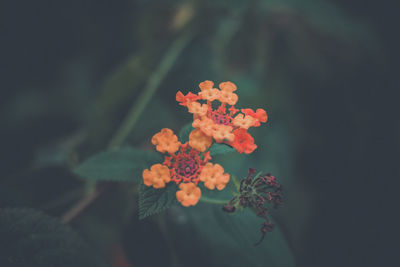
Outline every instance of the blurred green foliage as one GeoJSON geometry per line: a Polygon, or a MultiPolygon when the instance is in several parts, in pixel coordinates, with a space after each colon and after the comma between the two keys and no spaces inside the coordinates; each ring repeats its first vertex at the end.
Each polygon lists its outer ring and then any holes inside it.
{"type": "Polygon", "coordinates": [[[69,227],[60,223],[55,219],[31,209],[2,209],[0,212],[0,233],[1,237],[0,246],[3,255],[0,259],[1,266],[20,267],[20,266],[45,267],[58,266],[62,267],[73,266],[99,267],[106,266],[102,259],[69,227]]]}
{"type": "Polygon", "coordinates": [[[139,182],[143,169],[144,169],[151,165],[161,161],[161,156],[155,152],[124,147],[120,149],[113,149],[99,153],[90,158],[75,168],[74,173],[86,179],[96,181],[122,181],[139,182]]]}
{"type": "MultiPolygon", "coordinates": [[[[355,224],[349,228],[337,221],[340,216],[328,212],[348,204],[347,200],[354,192],[349,189],[338,192],[345,181],[353,188],[371,172],[360,172],[366,163],[372,162],[365,151],[377,133],[364,129],[381,119],[373,109],[376,98],[371,89],[382,84],[370,79],[386,80],[385,73],[379,73],[387,61],[382,46],[383,38],[368,21],[341,7],[339,1],[318,0],[186,1],[75,1],[49,4],[43,0],[22,5],[11,4],[11,17],[20,13],[20,21],[6,17],[21,36],[10,36],[4,81],[8,90],[1,99],[2,153],[0,188],[0,207],[30,207],[60,218],[75,202],[85,197],[85,179],[117,181],[70,224],[112,265],[121,254],[134,266],[281,266],[366,266],[366,260],[356,260],[344,253],[328,261],[333,250],[345,240],[338,229],[358,240],[364,240],[365,229],[355,224]],[[148,195],[139,200],[137,183],[141,170],[157,159],[137,158],[139,151],[151,154],[151,136],[165,126],[177,132],[192,119],[175,100],[176,91],[196,90],[198,83],[207,79],[219,82],[230,80],[238,85],[239,107],[265,108],[270,116],[267,125],[252,130],[258,149],[251,155],[215,154],[214,162],[221,163],[228,172],[242,178],[250,167],[266,172],[272,172],[285,187],[285,203],[282,209],[273,213],[274,222],[280,226],[258,247],[251,246],[259,236],[260,220],[250,213],[226,215],[216,206],[199,205],[188,209],[181,208],[165,195],[147,205],[146,209],[140,209],[139,202],[145,202],[148,195]],[[155,78],[161,79],[156,92],[124,143],[123,154],[106,150],[111,139],[146,86],[155,78]],[[156,71],[174,41],[188,33],[193,36],[164,75],[159,76],[156,71]],[[315,255],[328,237],[333,239],[329,251],[315,255]],[[123,248],[118,255],[114,250],[116,244],[123,248]],[[139,220],[160,210],[165,212],[139,220]]],[[[343,214],[351,218],[355,212],[365,212],[364,196],[343,214]]],[[[217,194],[210,193],[209,198],[229,199],[229,189],[217,194]]],[[[36,246],[33,241],[18,253],[28,256],[35,252],[29,245],[36,246]]],[[[63,235],[46,233],[46,238],[58,241],[63,235]]],[[[363,248],[372,250],[376,245],[367,239],[363,248]]],[[[0,233],[7,233],[10,226],[2,222],[0,233]]],[[[45,226],[48,217],[32,211],[42,221],[45,226]]],[[[26,237],[32,229],[28,227],[20,229],[26,237]]],[[[85,251],[73,250],[79,260],[85,251]]],[[[0,263],[9,253],[1,252],[0,263]]],[[[180,136],[184,140],[190,126],[180,136]]]]}
{"type": "Polygon", "coordinates": [[[196,205],[197,209],[185,209],[178,207],[170,213],[179,215],[169,217],[168,226],[174,239],[173,247],[177,249],[179,255],[185,255],[180,257],[182,266],[219,266],[223,265],[240,266],[263,266],[267,265],[276,266],[295,266],[293,255],[279,228],[274,229],[273,233],[267,234],[266,241],[257,246],[253,246],[260,238],[260,219],[254,215],[251,211],[247,210],[243,213],[239,211],[233,215],[222,212],[220,206],[210,205],[203,203],[196,205]]]}

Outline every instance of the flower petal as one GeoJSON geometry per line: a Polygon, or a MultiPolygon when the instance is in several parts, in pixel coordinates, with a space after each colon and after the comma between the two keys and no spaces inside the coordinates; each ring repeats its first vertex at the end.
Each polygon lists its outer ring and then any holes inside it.
{"type": "Polygon", "coordinates": [[[189,136],[189,145],[193,148],[201,152],[203,152],[209,148],[211,146],[212,142],[212,138],[209,136],[205,134],[200,130],[198,129],[196,129],[192,131],[189,136]]]}
{"type": "Polygon", "coordinates": [[[170,182],[171,180],[170,172],[168,167],[164,165],[160,164],[155,164],[151,166],[150,170],[146,169],[143,171],[142,175],[143,179],[143,183],[147,186],[152,186],[157,189],[165,187],[166,183],[170,182]]]}
{"type": "Polygon", "coordinates": [[[184,206],[187,207],[189,206],[193,206],[197,204],[201,196],[201,191],[199,187],[198,187],[193,183],[181,183],[179,187],[181,189],[175,193],[178,201],[184,206]]]}
{"type": "Polygon", "coordinates": [[[172,130],[167,128],[163,128],[159,133],[155,134],[152,138],[152,144],[156,146],[156,150],[162,153],[168,152],[168,153],[172,154],[176,152],[179,148],[181,144],[178,140],[178,137],[174,134],[172,130]]]}

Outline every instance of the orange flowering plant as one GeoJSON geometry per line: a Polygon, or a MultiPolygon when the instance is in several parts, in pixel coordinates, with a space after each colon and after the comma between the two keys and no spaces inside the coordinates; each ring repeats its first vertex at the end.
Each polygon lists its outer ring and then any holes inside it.
{"type": "Polygon", "coordinates": [[[235,108],[239,96],[233,92],[237,90],[237,86],[233,83],[228,81],[219,84],[220,89],[214,88],[214,83],[208,80],[198,84],[201,91],[197,94],[190,92],[186,95],[179,91],[176,96],[176,100],[183,106],[187,107],[189,113],[193,114],[193,127],[200,130],[205,135],[211,137],[218,143],[225,143],[235,148],[240,153],[251,154],[257,147],[252,136],[246,131],[251,127],[258,127],[261,123],[265,123],[268,119],[266,111],[260,108],[255,111],[249,108],[239,110],[235,108]]]}
{"type": "MultiPolygon", "coordinates": [[[[156,151],[127,147],[120,147],[133,125],[129,116],[110,143],[110,148],[89,158],[74,169],[75,174],[92,181],[88,185],[99,183],[95,190],[96,195],[110,181],[130,182],[140,177],[139,194],[139,220],[171,207],[176,201],[185,207],[195,206],[201,201],[206,203],[219,204],[225,212],[234,212],[239,209],[247,209],[266,220],[261,228],[262,237],[273,229],[273,225],[269,220],[266,205],[272,205],[277,208],[282,200],[281,194],[282,188],[273,176],[269,174],[252,176],[253,169],[247,178],[240,181],[233,175],[227,173],[222,165],[212,162],[214,155],[235,152],[250,154],[257,148],[253,138],[247,130],[252,127],[258,127],[269,119],[265,109],[237,108],[238,97],[236,93],[237,87],[234,83],[228,81],[220,83],[218,88],[214,88],[214,83],[210,81],[204,81],[199,84],[200,91],[196,93],[192,92],[185,94],[179,91],[176,95],[176,101],[193,115],[193,120],[181,129],[178,137],[171,128],[163,128],[152,136],[151,141],[156,151]],[[231,200],[208,198],[212,191],[216,192],[226,189],[230,185],[231,200]]],[[[75,216],[75,208],[71,214],[67,213],[64,220],[68,221],[75,216]]]]}
{"type": "Polygon", "coordinates": [[[164,163],[158,163],[143,171],[143,184],[156,189],[164,188],[167,183],[173,182],[178,185],[180,190],[176,192],[176,198],[185,207],[196,205],[201,196],[201,190],[198,186],[199,182],[203,182],[205,187],[210,190],[216,189],[223,190],[229,181],[230,175],[224,172],[222,165],[210,163],[211,158],[209,149],[214,141],[218,143],[224,143],[233,147],[240,153],[252,153],[257,147],[252,136],[246,131],[251,127],[259,127],[261,122],[266,122],[268,118],[267,113],[262,108],[255,111],[251,109],[241,109],[242,114],[234,107],[239,98],[234,92],[237,88],[233,82],[224,82],[219,85],[220,89],[213,88],[214,84],[212,81],[205,81],[199,84],[201,91],[197,94],[190,92],[185,95],[179,91],[176,96],[176,100],[183,106],[187,107],[189,112],[193,114],[193,121],[192,125],[195,129],[189,134],[189,141],[182,144],[171,129],[165,128],[153,136],[151,141],[158,152],[164,153],[164,163]],[[213,109],[213,101],[219,101],[219,106],[213,109]],[[225,112],[229,104],[229,113],[225,112]],[[199,102],[204,100],[206,103],[199,102]]]}
{"type": "Polygon", "coordinates": [[[223,190],[230,179],[230,175],[224,172],[222,165],[210,163],[211,158],[209,149],[214,141],[218,143],[224,143],[233,147],[239,152],[248,154],[253,152],[257,147],[252,136],[246,130],[251,127],[259,127],[260,123],[268,121],[266,111],[262,109],[255,111],[251,109],[241,109],[242,114],[234,107],[239,98],[234,92],[237,88],[233,82],[224,82],[219,85],[220,89],[213,88],[214,84],[212,81],[205,81],[199,84],[201,91],[197,94],[190,92],[185,95],[179,90],[175,99],[182,105],[188,108],[189,112],[193,114],[193,129],[189,135],[189,141],[182,144],[171,129],[165,128],[153,136],[151,141],[158,152],[164,153],[164,162],[155,164],[142,172],[143,184],[154,189],[164,188],[168,182],[173,182],[178,185],[180,190],[176,192],[176,198],[185,207],[196,205],[201,197],[201,190],[198,186],[199,182],[203,182],[205,187],[210,190],[216,189],[223,190]],[[219,101],[219,106],[213,109],[213,101],[219,101]],[[229,104],[229,113],[225,112],[229,104]],[[199,102],[204,100],[206,103],[199,102]]]}
{"type": "Polygon", "coordinates": [[[196,129],[191,132],[189,136],[189,141],[183,144],[179,142],[178,138],[171,129],[165,128],[152,137],[152,143],[156,146],[156,150],[165,154],[163,164],[159,163],[152,165],[150,169],[143,170],[143,183],[147,186],[151,186],[156,189],[164,188],[168,182],[173,182],[179,185],[180,190],[176,192],[176,199],[185,207],[196,205],[201,196],[201,191],[198,186],[199,182],[203,182],[205,187],[210,190],[216,189],[220,190],[224,189],[230,178],[230,174],[225,173],[222,165],[210,163],[211,157],[209,151],[205,152],[212,145],[212,139],[196,129]]]}
{"type": "MultiPolygon", "coordinates": [[[[201,200],[202,192],[201,185],[208,190],[223,190],[229,182],[231,177],[220,164],[211,163],[211,152],[214,147],[222,146],[231,149],[226,151],[236,151],[248,154],[252,153],[257,147],[252,136],[248,132],[249,127],[258,127],[268,119],[266,111],[260,108],[255,111],[249,108],[239,110],[235,106],[239,98],[234,92],[238,89],[233,82],[222,82],[217,89],[212,81],[204,81],[199,84],[200,90],[197,94],[189,91],[186,95],[179,91],[176,95],[176,100],[194,116],[187,142],[182,143],[172,130],[168,128],[163,129],[152,137],[151,141],[157,151],[163,154],[165,161],[153,164],[149,169],[144,169],[142,173],[144,189],[142,186],[142,192],[153,190],[149,194],[157,195],[160,190],[164,190],[156,200],[160,199],[162,194],[167,195],[174,195],[180,204],[187,207],[196,205],[201,200]]],[[[267,221],[261,227],[262,239],[266,232],[272,231],[273,225],[267,216],[267,210],[263,205],[269,203],[278,207],[282,198],[280,192],[282,187],[277,184],[273,176],[266,175],[262,176],[258,175],[252,182],[251,175],[255,172],[252,168],[249,176],[240,182],[235,179],[236,193],[232,193],[234,198],[223,207],[224,212],[234,212],[238,208],[250,208],[267,221]]],[[[207,202],[216,203],[211,200],[207,198],[207,202]]],[[[144,214],[153,214],[145,210],[144,214]]],[[[150,211],[152,203],[148,204],[150,211]]]]}

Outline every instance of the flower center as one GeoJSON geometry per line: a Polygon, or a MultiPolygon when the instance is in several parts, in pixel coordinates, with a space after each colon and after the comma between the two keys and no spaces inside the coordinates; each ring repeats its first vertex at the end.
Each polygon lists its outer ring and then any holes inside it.
{"type": "Polygon", "coordinates": [[[173,171],[171,180],[178,184],[182,182],[185,183],[191,182],[197,185],[199,181],[199,175],[202,169],[205,164],[210,158],[209,154],[203,155],[204,159],[201,158],[201,153],[194,149],[190,148],[188,143],[184,143],[186,144],[181,144],[180,151],[165,160],[168,165],[173,171]]]}
{"type": "Polygon", "coordinates": [[[177,161],[177,166],[176,170],[178,175],[185,177],[190,177],[195,174],[199,167],[198,162],[192,157],[188,155],[182,158],[177,161]]]}
{"type": "Polygon", "coordinates": [[[231,122],[232,118],[227,114],[222,114],[220,113],[216,110],[215,110],[211,112],[210,117],[216,124],[229,125],[233,124],[231,122]]]}

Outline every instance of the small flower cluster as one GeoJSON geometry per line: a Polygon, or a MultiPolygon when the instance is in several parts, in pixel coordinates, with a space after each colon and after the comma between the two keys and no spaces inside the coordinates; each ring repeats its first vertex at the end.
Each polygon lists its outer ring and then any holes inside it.
{"type": "Polygon", "coordinates": [[[218,143],[225,143],[233,147],[240,153],[252,153],[257,147],[252,136],[246,131],[251,127],[257,127],[268,119],[267,114],[264,109],[251,110],[253,109],[241,109],[242,114],[234,107],[239,97],[233,92],[238,88],[231,82],[220,83],[219,89],[213,88],[214,83],[210,81],[205,81],[199,84],[201,91],[197,94],[189,93],[185,95],[179,91],[176,96],[176,100],[183,106],[187,107],[189,112],[194,115],[192,125],[195,129],[190,133],[188,142],[182,144],[171,129],[165,128],[151,138],[152,144],[156,146],[156,150],[164,154],[164,162],[156,164],[143,171],[143,181],[146,186],[151,186],[156,189],[164,188],[171,181],[179,185],[180,190],[176,192],[177,200],[185,207],[196,205],[201,196],[201,190],[198,186],[199,182],[203,182],[205,187],[210,190],[223,190],[230,179],[230,175],[226,173],[222,165],[210,163],[211,158],[209,150],[214,141],[218,143]],[[217,101],[221,104],[214,109],[213,101],[217,101]],[[229,113],[225,112],[229,104],[229,113]],[[205,104],[198,101],[205,101],[205,104]]]}
{"type": "Polygon", "coordinates": [[[152,143],[156,146],[156,150],[165,154],[163,164],[155,164],[149,169],[143,170],[143,181],[146,186],[151,186],[157,189],[164,188],[166,184],[172,181],[179,185],[180,190],[176,194],[177,200],[184,206],[196,205],[201,196],[201,189],[196,185],[201,181],[207,189],[212,190],[216,188],[219,190],[223,190],[230,179],[230,175],[226,173],[221,165],[217,164],[213,164],[209,162],[211,160],[210,153],[204,151],[208,149],[212,143],[210,139],[201,134],[194,129],[189,136],[189,142],[183,144],[178,141],[178,138],[171,129],[165,128],[153,136],[152,143]]]}
{"type": "Polygon", "coordinates": [[[237,90],[236,84],[229,82],[223,82],[218,85],[220,89],[214,88],[214,83],[211,81],[205,81],[199,84],[201,91],[197,94],[190,92],[186,95],[179,91],[176,96],[176,100],[183,106],[186,106],[189,112],[193,114],[193,122],[192,126],[202,132],[207,136],[211,137],[218,143],[225,143],[235,148],[240,153],[244,153],[248,154],[253,152],[257,147],[252,136],[246,131],[251,127],[258,127],[261,123],[265,123],[268,119],[267,112],[263,109],[258,109],[255,111],[251,109],[241,109],[242,114],[234,107],[238,100],[238,95],[233,92],[237,90]],[[231,107],[227,108],[228,104],[231,107]]]}
{"type": "Polygon", "coordinates": [[[223,206],[223,210],[227,212],[234,212],[239,207],[246,208],[250,208],[254,210],[257,216],[264,218],[265,220],[261,227],[261,231],[262,235],[260,241],[255,244],[256,245],[262,242],[266,233],[273,230],[274,226],[268,217],[268,211],[264,204],[272,204],[274,208],[278,208],[282,202],[282,186],[278,184],[275,177],[270,174],[263,174],[257,175],[253,178],[255,171],[254,169],[249,169],[248,177],[241,181],[238,195],[233,198],[227,205],[223,206]]]}

